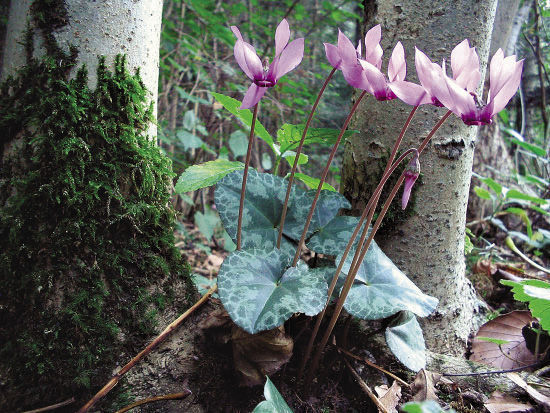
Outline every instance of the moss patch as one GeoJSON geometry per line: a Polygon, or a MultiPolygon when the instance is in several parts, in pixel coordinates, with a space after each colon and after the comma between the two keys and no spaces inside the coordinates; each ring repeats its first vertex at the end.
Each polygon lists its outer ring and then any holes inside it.
{"type": "Polygon", "coordinates": [[[86,398],[103,384],[124,352],[134,354],[153,333],[160,307],[167,304],[185,306],[188,296],[174,295],[172,286],[179,282],[188,285],[188,269],[174,246],[173,229],[175,214],[170,204],[171,164],[147,134],[153,108],[147,102],[147,91],[138,74],[128,74],[123,57],[117,58],[113,74],[101,59],[98,71],[98,84],[95,90],[88,89],[86,69],[81,68],[73,80],[66,76],[77,60],[74,50],[59,60],[59,49],[51,48],[42,60],[29,58],[27,65],[0,87],[0,146],[3,154],[0,168],[0,403],[7,411],[58,402],[70,396],[86,398]]]}

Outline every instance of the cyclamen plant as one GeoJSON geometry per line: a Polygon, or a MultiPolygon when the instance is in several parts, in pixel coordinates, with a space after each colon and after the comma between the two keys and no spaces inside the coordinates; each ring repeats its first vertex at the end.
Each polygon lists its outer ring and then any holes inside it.
{"type": "Polygon", "coordinates": [[[271,64],[264,68],[252,45],[244,41],[238,27],[231,28],[237,39],[234,50],[235,59],[243,71],[253,82],[243,98],[241,109],[253,108],[248,151],[243,172],[232,166],[207,182],[218,180],[215,195],[215,202],[225,229],[237,245],[237,249],[226,258],[219,271],[218,286],[220,299],[234,322],[251,334],[280,326],[295,313],[318,316],[300,369],[303,373],[327,307],[334,302],[334,311],[311,364],[306,382],[310,382],[333,328],[343,308],[354,317],[366,320],[376,320],[392,317],[385,334],[388,347],[404,365],[416,372],[426,364],[424,339],[416,317],[426,317],[435,310],[439,300],[423,293],[394,265],[373,240],[390,204],[404,182],[402,208],[406,208],[414,184],[420,172],[420,156],[432,137],[453,112],[469,125],[490,124],[493,116],[507,104],[519,86],[523,61],[517,61],[515,56],[504,57],[502,50],[498,50],[490,64],[490,91],[485,105],[475,93],[480,81],[479,57],[466,39],[455,47],[451,54],[452,77],[447,76],[444,60],[441,65],[432,62],[422,51],[416,49],[415,64],[420,84],[406,81],[405,50],[399,41],[394,48],[388,64],[387,77],[382,71],[381,26],[376,26],[367,32],[363,44],[356,46],[339,30],[337,45],[325,43],[326,56],[333,68],[322,87],[305,124],[288,179],[248,169],[259,103],[269,87],[275,87],[279,79],[298,65],[303,58],[304,38],[288,43],[291,31],[285,18],[275,32],[275,56],[271,64]],[[382,178],[360,217],[340,216],[338,212],[351,206],[340,193],[322,189],[337,148],[359,103],[368,92],[378,100],[399,99],[413,107],[394,145],[382,178]],[[336,71],[341,71],[347,82],[362,91],[348,115],[334,144],[316,190],[306,191],[292,185],[296,169],[313,114],[328,83],[336,71]],[[396,159],[399,147],[409,124],[417,109],[422,103],[447,107],[448,111],[417,148],[410,148],[396,159]],[[372,227],[371,223],[384,185],[399,164],[409,158],[408,165],[396,183],[372,227]],[[336,256],[335,267],[310,268],[300,257],[304,244],[313,252],[336,256]]]}

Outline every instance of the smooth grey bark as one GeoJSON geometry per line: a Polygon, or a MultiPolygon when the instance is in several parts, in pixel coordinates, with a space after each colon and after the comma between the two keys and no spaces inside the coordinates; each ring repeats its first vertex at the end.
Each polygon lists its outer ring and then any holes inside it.
{"type": "MultiPolygon", "coordinates": [[[[68,49],[71,44],[78,48],[78,63],[74,71],[83,64],[88,68],[88,85],[94,89],[97,81],[96,74],[98,63],[98,56],[105,56],[107,65],[111,65],[118,54],[126,55],[128,69],[133,72],[139,69],[141,77],[151,95],[151,101],[154,102],[155,115],[158,87],[160,31],[162,16],[162,0],[136,1],[132,0],[93,1],[85,0],[65,0],[69,16],[69,24],[55,34],[59,45],[68,49]]],[[[24,46],[21,42],[22,36],[27,24],[31,0],[18,0],[11,3],[2,68],[2,78],[4,79],[25,64],[24,46]]],[[[35,36],[35,52],[38,56],[42,51],[38,43],[39,36],[35,36]]],[[[149,131],[150,135],[156,135],[156,126],[152,125],[149,131]]]]}
{"type": "MultiPolygon", "coordinates": [[[[478,308],[478,302],[473,288],[465,276],[464,249],[464,233],[467,202],[477,127],[467,127],[453,115],[432,140],[420,158],[423,173],[422,182],[413,189],[416,200],[412,215],[377,238],[382,248],[399,267],[425,292],[438,298],[440,302],[435,314],[422,324],[428,348],[437,352],[459,354],[464,351],[468,335],[476,327],[475,314],[478,308]]],[[[466,37],[476,48],[481,60],[481,68],[485,71],[497,0],[446,0],[418,1],[408,0],[403,1],[378,1],[374,21],[366,23],[370,27],[377,23],[382,24],[382,45],[387,60],[395,43],[400,40],[405,47],[407,58],[408,80],[417,81],[414,66],[414,46],[425,52],[436,62],[449,58],[451,50],[466,37]]],[[[362,131],[347,142],[344,158],[342,181],[343,193],[352,201],[354,208],[360,209],[364,206],[379,178],[390,150],[411,108],[400,101],[378,102],[370,97],[364,101],[354,119],[353,128],[362,131]]],[[[417,146],[447,110],[424,104],[418,111],[404,140],[403,149],[417,146]]]]}

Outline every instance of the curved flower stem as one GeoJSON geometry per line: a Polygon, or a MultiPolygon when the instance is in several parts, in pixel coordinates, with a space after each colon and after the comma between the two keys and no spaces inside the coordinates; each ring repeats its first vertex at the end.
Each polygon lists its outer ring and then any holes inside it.
{"type": "Polygon", "coordinates": [[[332,149],[323,172],[314,198],[299,242],[297,248],[292,264],[293,267],[297,265],[305,240],[319,196],[327,175],[330,166],[340,142],[346,130],[349,123],[359,104],[367,92],[363,91],[357,99],[343,125],[339,135],[332,149]]]}
{"type": "MultiPolygon", "coordinates": [[[[391,202],[404,180],[404,174],[402,173],[385,203],[365,244],[358,246],[354,259],[355,265],[352,264],[341,292],[332,317],[327,328],[312,362],[306,381],[306,390],[309,386],[313,376],[317,368],[320,358],[332,331],[340,314],[347,295],[355,278],[356,273],[360,265],[363,261],[365,255],[387,211],[391,202]],[[361,251],[360,255],[357,254],[361,251]]],[[[430,140],[437,131],[452,113],[449,110],[437,123],[423,141],[418,149],[418,156],[423,151],[430,140]]],[[[340,263],[338,268],[341,270],[344,261],[344,257],[340,263]]],[[[363,236],[368,230],[368,226],[365,227],[363,236]]],[[[374,208],[371,207],[371,216],[374,212],[374,208]]],[[[333,279],[335,285],[335,280],[333,279]]]]}
{"type": "Polygon", "coordinates": [[[239,250],[241,249],[241,240],[242,218],[245,196],[247,178],[251,155],[254,139],[254,134],[255,124],[257,116],[259,102],[254,107],[249,139],[248,146],[243,174],[243,179],[240,197],[240,201],[238,218],[237,237],[237,244],[236,249],[239,250]]]}
{"type": "Polygon", "coordinates": [[[330,302],[330,298],[334,290],[340,273],[344,263],[363,224],[366,220],[367,224],[359,242],[358,247],[362,246],[367,234],[367,229],[372,219],[380,195],[385,184],[397,167],[410,153],[417,152],[417,149],[409,149],[399,157],[397,161],[391,165],[382,178],[370,199],[361,216],[348,243],[328,289],[328,295],[327,302],[321,313],[317,317],[316,323],[307,346],[306,353],[302,360],[299,370],[298,377],[301,377],[312,350],[314,341],[316,337],[321,323],[324,317],[327,308],[330,302]]]}
{"type": "MultiPolygon", "coordinates": [[[[357,236],[359,231],[365,220],[367,213],[371,209],[373,204],[377,204],[381,191],[388,177],[393,173],[392,164],[405,133],[419,106],[414,106],[405,122],[392,150],[391,154],[388,160],[381,180],[368,202],[360,219],[348,243],[344,252],[343,258],[335,274],[329,287],[327,303],[318,317],[306,349],[306,353],[301,362],[299,370],[298,377],[301,377],[311,353],[315,339],[327,308],[330,302],[330,298],[334,289],[344,261],[349,253],[351,247],[357,236]]],[[[402,161],[398,160],[395,164],[396,166],[402,161]]],[[[369,219],[369,226],[372,218],[369,219]]]]}
{"type": "Polygon", "coordinates": [[[313,116],[324,91],[337,69],[334,67],[327,77],[322,87],[321,88],[308,117],[303,132],[299,145],[296,150],[295,160],[294,161],[289,178],[288,184],[280,222],[277,243],[277,248],[280,248],[281,241],[287,210],[289,198],[294,178],[302,148],[313,116]]]}

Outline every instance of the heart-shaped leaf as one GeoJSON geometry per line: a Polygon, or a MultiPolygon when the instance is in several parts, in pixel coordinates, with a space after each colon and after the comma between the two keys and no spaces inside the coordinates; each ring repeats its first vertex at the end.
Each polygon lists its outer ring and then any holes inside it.
{"type": "MultiPolygon", "coordinates": [[[[271,174],[259,173],[255,169],[250,169],[248,174],[243,213],[242,234],[242,248],[258,248],[275,249],[282,208],[286,193],[287,181],[271,174]]],[[[242,184],[243,171],[237,171],[226,176],[218,183],[215,193],[215,203],[224,227],[232,239],[236,241],[240,196],[242,184]]],[[[295,247],[284,238],[281,245],[288,253],[294,253],[295,247]]],[[[294,187],[291,196],[295,192],[294,187]]]]}
{"type": "Polygon", "coordinates": [[[218,286],[220,298],[225,308],[235,323],[248,332],[252,334],[277,327],[297,312],[312,316],[320,312],[326,303],[327,293],[327,285],[323,278],[317,274],[309,271],[307,265],[300,260],[297,266],[288,268],[291,257],[279,249],[267,250],[252,249],[236,251],[229,255],[221,266],[218,277],[218,286]]]}
{"type": "Polygon", "coordinates": [[[414,314],[408,311],[403,311],[398,316],[390,325],[386,330],[385,336],[388,346],[399,361],[408,368],[416,372],[425,367],[426,363],[426,348],[421,328],[414,314]]]}
{"type": "Polygon", "coordinates": [[[267,376],[266,383],[264,387],[264,397],[267,399],[256,406],[252,413],[293,413],[289,406],[287,404],[282,396],[267,376]]]}
{"type": "MultiPolygon", "coordinates": [[[[336,217],[340,209],[349,209],[351,206],[344,196],[336,192],[323,190],[320,194],[308,231],[308,237],[325,226],[336,217]]],[[[315,190],[305,192],[298,189],[294,195],[292,206],[289,210],[284,229],[285,234],[294,239],[299,240],[316,192],[315,190]]]]}
{"type": "Polygon", "coordinates": [[[240,162],[231,162],[222,158],[197,165],[193,165],[186,169],[179,178],[175,188],[175,193],[183,193],[210,186],[215,184],[226,175],[234,171],[244,168],[244,164],[240,162]]]}
{"type": "MultiPolygon", "coordinates": [[[[314,233],[307,243],[308,248],[315,252],[330,255],[337,255],[344,251],[359,221],[360,218],[348,216],[336,216],[331,221],[314,233]]],[[[359,232],[355,242],[357,242],[362,232],[359,232]]]]}
{"type": "MultiPolygon", "coordinates": [[[[401,271],[395,265],[373,241],[359,268],[353,285],[344,304],[344,308],[351,314],[356,317],[367,320],[372,320],[386,318],[400,311],[408,310],[421,317],[426,317],[434,311],[438,302],[436,298],[426,295],[401,271]]],[[[342,269],[343,273],[347,275],[353,258],[353,249],[346,259],[342,269]]],[[[340,263],[340,255],[335,262],[340,263]]]]}

